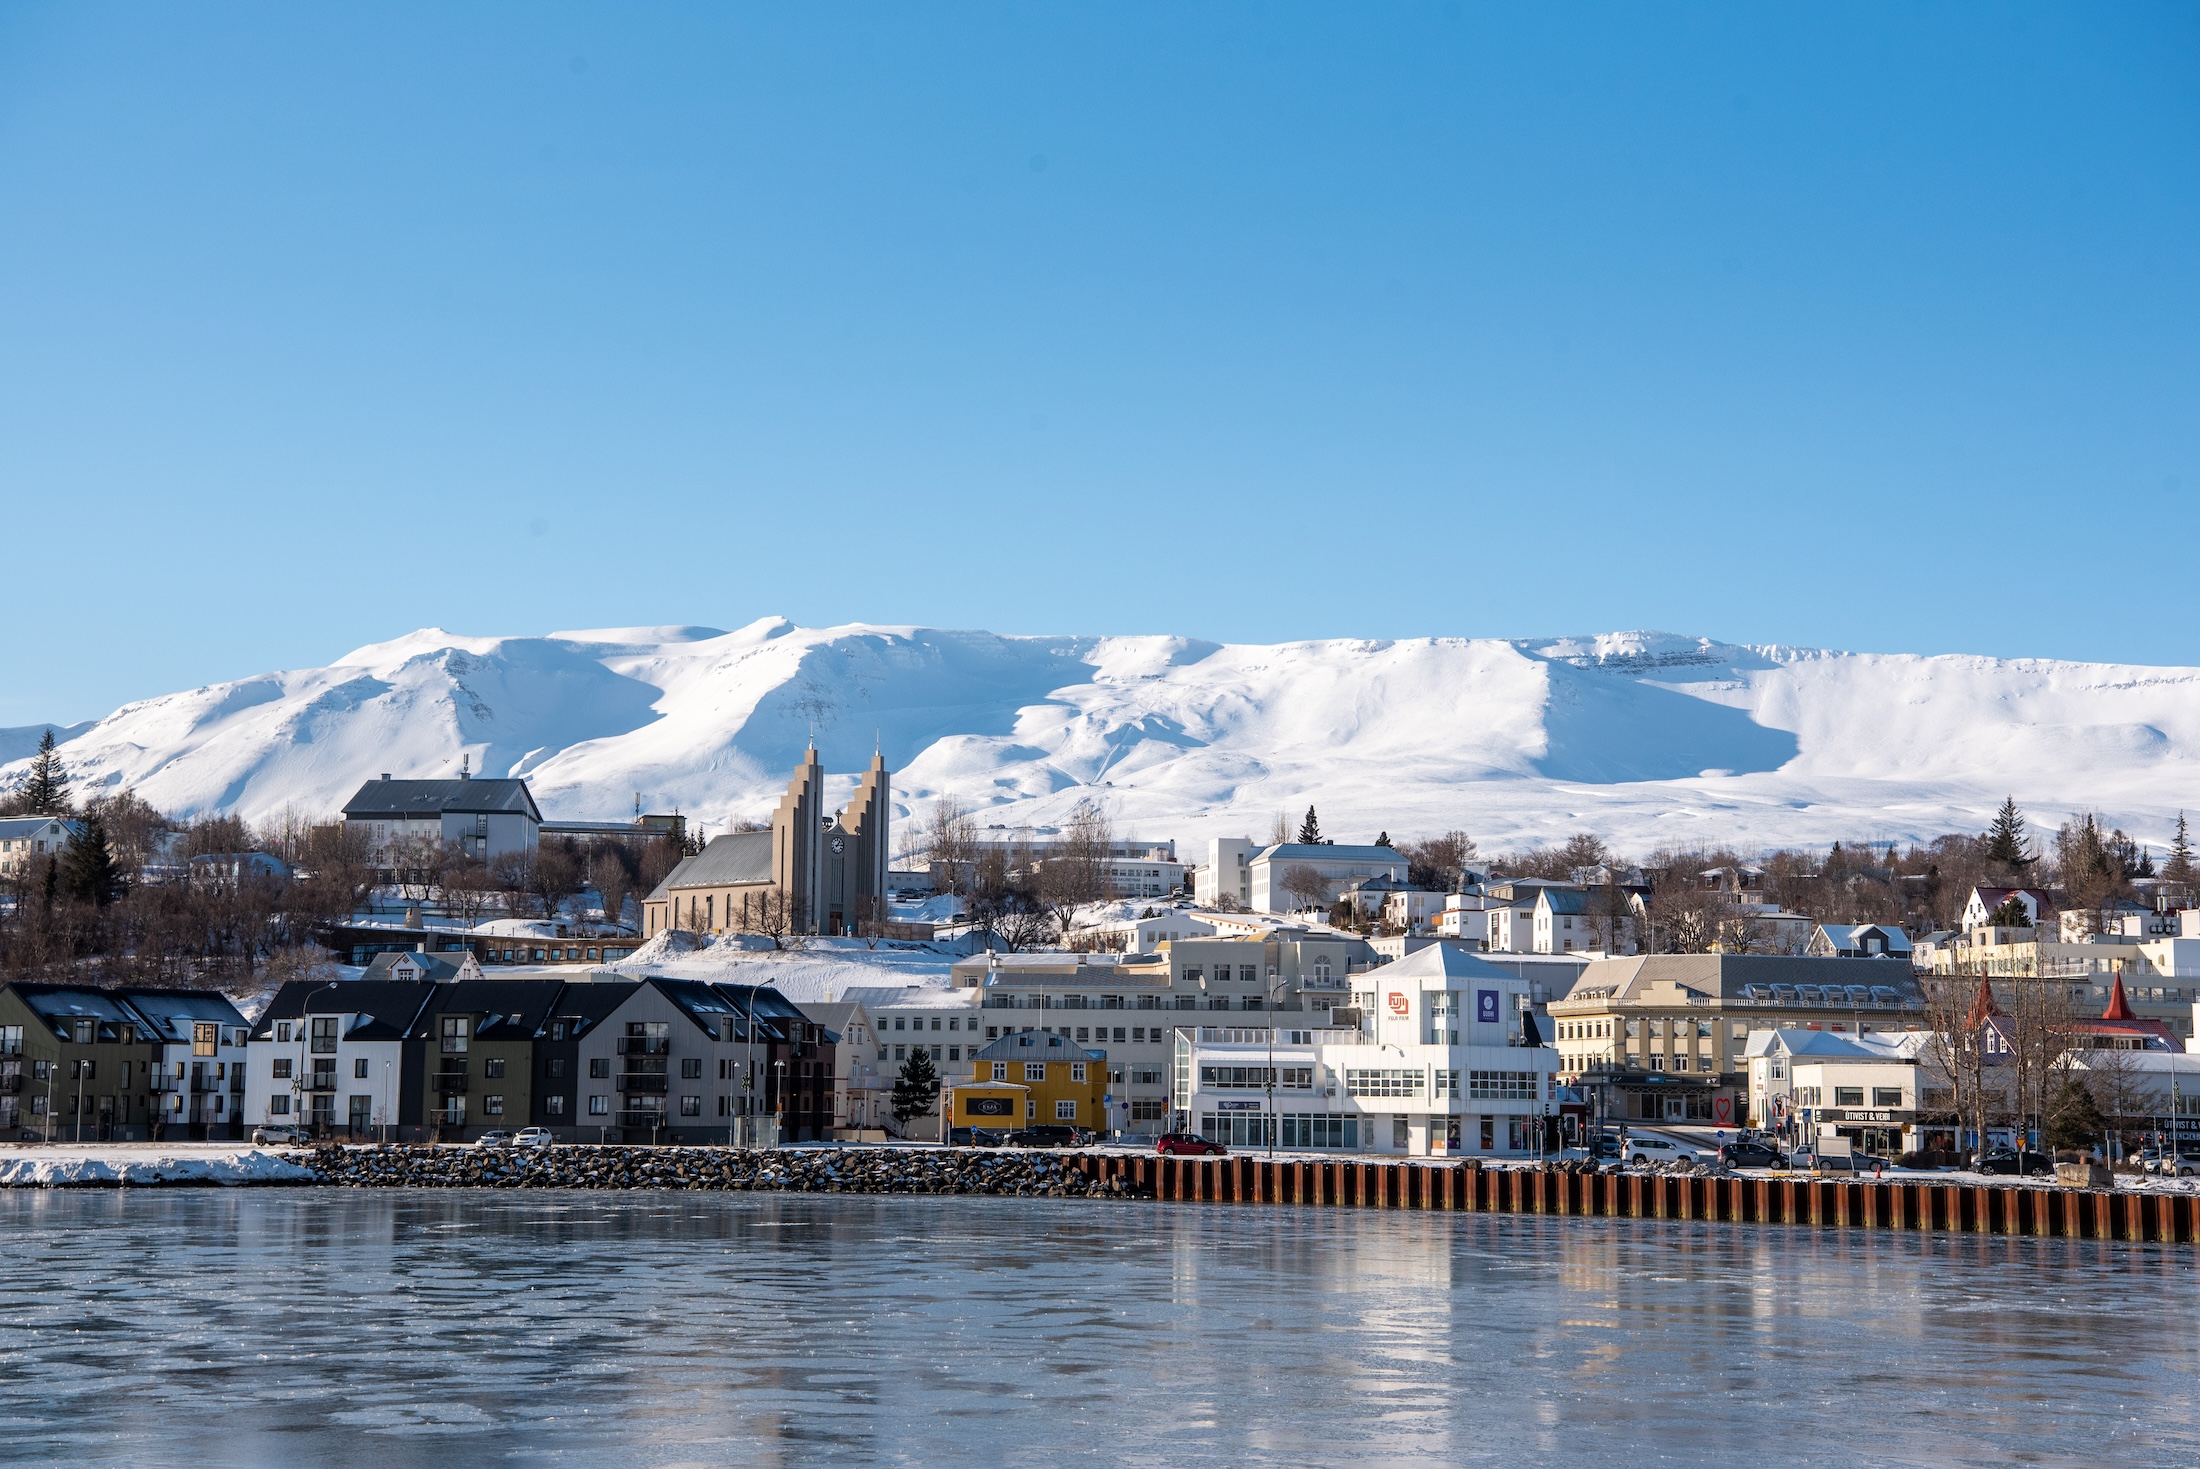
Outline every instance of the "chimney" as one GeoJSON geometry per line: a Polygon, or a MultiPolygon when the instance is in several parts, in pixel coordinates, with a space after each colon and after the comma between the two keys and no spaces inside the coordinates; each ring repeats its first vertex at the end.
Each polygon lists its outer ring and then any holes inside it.
{"type": "Polygon", "coordinates": [[[381,773],[381,780],[386,782],[391,780],[392,778],[391,774],[387,772],[381,773]]]}
{"type": "Polygon", "coordinates": [[[470,752],[462,753],[462,764],[460,776],[461,781],[470,780],[470,752]]]}

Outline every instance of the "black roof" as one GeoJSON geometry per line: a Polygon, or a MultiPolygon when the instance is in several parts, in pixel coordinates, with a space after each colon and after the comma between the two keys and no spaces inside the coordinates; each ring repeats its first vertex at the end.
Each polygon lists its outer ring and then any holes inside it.
{"type": "Polygon", "coordinates": [[[567,982],[556,979],[483,979],[433,985],[429,999],[415,1018],[413,1034],[427,1036],[436,1033],[438,1018],[447,1013],[477,1014],[486,1017],[475,1033],[477,1040],[532,1039],[556,1010],[567,982]]]}
{"type": "Polygon", "coordinates": [[[195,1022],[213,1022],[227,1026],[240,1027],[247,1025],[246,1019],[227,996],[217,991],[131,988],[122,992],[130,1004],[154,1029],[160,1038],[176,1042],[192,1039],[190,1026],[195,1022]]]}
{"type": "Polygon", "coordinates": [[[375,981],[363,980],[324,982],[294,980],[285,983],[254,1022],[252,1039],[269,1039],[274,1021],[300,1019],[308,1015],[360,1014],[346,1037],[359,1040],[396,1040],[406,1037],[424,1006],[442,986],[412,981],[375,981]]]}
{"type": "Polygon", "coordinates": [[[399,817],[422,817],[441,814],[524,813],[539,823],[542,817],[524,780],[483,778],[460,780],[379,780],[366,782],[342,810],[346,818],[399,817]]]}

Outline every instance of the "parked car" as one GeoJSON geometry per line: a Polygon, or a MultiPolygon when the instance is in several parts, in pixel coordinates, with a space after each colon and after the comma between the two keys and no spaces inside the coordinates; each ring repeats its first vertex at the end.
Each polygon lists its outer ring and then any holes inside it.
{"type": "Polygon", "coordinates": [[[475,1146],[485,1148],[511,1146],[513,1139],[512,1135],[507,1129],[493,1129],[484,1132],[476,1139],[475,1146]]]}
{"type": "Polygon", "coordinates": [[[1979,1156],[1974,1165],[1975,1171],[1993,1175],[2045,1176],[2053,1171],[2052,1161],[2047,1155],[2031,1150],[2024,1150],[2021,1155],[2014,1149],[2001,1147],[1992,1149],[1979,1156]]]}
{"type": "Polygon", "coordinates": [[[1195,1134],[1172,1132],[1157,1138],[1155,1149],[1158,1154],[1185,1156],[1227,1156],[1228,1150],[1225,1146],[1195,1134]]]}
{"type": "Polygon", "coordinates": [[[547,1128],[531,1126],[518,1131],[512,1138],[512,1145],[518,1147],[549,1147],[555,1139],[547,1128]]]}
{"type": "Polygon", "coordinates": [[[1766,1143],[1752,1140],[1729,1143],[1719,1149],[1719,1161],[1731,1167],[1783,1168],[1788,1166],[1788,1158],[1775,1147],[1766,1143]]]}
{"type": "Polygon", "coordinates": [[[1694,1148],[1663,1138],[1637,1137],[1628,1140],[1625,1151],[1628,1162],[1638,1166],[1650,1163],[1694,1163],[1699,1160],[1694,1148]]]}
{"type": "Polygon", "coordinates": [[[1559,1154],[1559,1161],[1590,1161],[1599,1163],[1623,1161],[1623,1151],[1615,1138],[1597,1138],[1586,1143],[1562,1148],[1559,1154]]]}
{"type": "Polygon", "coordinates": [[[297,1126],[284,1124],[269,1124],[254,1128],[250,1138],[254,1145],[285,1144],[298,1144],[304,1141],[303,1133],[297,1126]]]}

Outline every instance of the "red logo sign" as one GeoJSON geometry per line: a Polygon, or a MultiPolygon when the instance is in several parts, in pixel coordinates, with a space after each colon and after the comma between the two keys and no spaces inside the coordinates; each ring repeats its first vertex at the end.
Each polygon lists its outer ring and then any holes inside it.
{"type": "Polygon", "coordinates": [[[1389,1007],[1393,1014],[1400,1017],[1406,1016],[1409,1012],[1409,1003],[1405,994],[1401,992],[1391,992],[1388,996],[1389,1007]]]}

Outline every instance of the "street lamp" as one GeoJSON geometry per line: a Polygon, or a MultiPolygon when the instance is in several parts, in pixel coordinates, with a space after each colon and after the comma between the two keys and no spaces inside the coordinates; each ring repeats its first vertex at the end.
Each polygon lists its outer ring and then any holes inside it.
{"type": "Polygon", "coordinates": [[[786,1090],[785,1085],[786,1061],[782,1059],[774,1062],[776,1099],[775,1114],[775,1132],[774,1147],[780,1146],[784,1142],[786,1106],[786,1090]]]}

